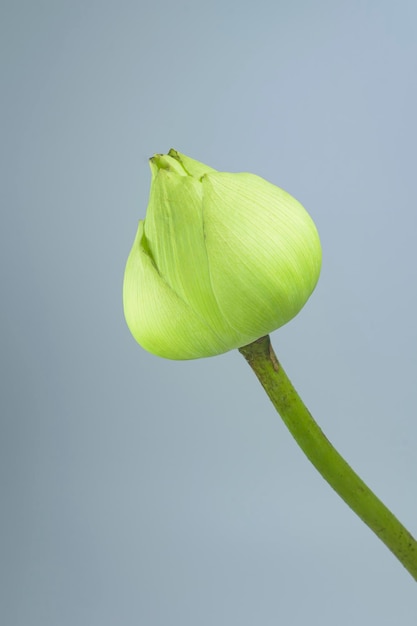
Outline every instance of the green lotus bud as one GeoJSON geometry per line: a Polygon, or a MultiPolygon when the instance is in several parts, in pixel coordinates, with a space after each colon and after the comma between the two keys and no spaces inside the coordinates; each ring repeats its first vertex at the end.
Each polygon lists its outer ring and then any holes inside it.
{"type": "Polygon", "coordinates": [[[244,173],[222,173],[170,149],[168,155],[156,155],[150,159],[152,178],[149,203],[145,220],[140,222],[137,234],[126,265],[123,296],[126,321],[135,339],[147,350],[157,355],[172,359],[190,359],[216,355],[247,344],[285,324],[299,312],[313,291],[319,277],[321,262],[321,246],[315,225],[301,204],[283,190],[255,175],[244,173]]]}

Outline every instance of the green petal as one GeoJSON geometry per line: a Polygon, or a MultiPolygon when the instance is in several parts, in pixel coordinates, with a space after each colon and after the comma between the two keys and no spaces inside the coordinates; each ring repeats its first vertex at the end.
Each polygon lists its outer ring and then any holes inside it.
{"type": "Polygon", "coordinates": [[[174,159],[179,162],[187,173],[198,180],[200,180],[203,175],[210,173],[216,172],[216,170],[204,164],[178,152],[173,149],[171,149],[168,154],[174,159]]]}
{"type": "Polygon", "coordinates": [[[221,313],[212,289],[207,256],[202,210],[203,196],[203,186],[201,182],[189,176],[178,175],[175,171],[165,168],[154,170],[150,197],[144,229],[149,248],[159,273],[171,288],[195,313],[197,317],[203,318],[219,337],[226,336],[233,345],[238,336],[221,313]]]}
{"type": "Polygon", "coordinates": [[[230,349],[208,326],[167,284],[156,269],[152,258],[149,252],[143,230],[143,222],[140,222],[137,234],[127,262],[124,279],[123,294],[124,311],[127,324],[132,334],[139,344],[151,353],[167,358],[180,360],[198,358],[220,354],[230,349]]]}
{"type": "Polygon", "coordinates": [[[238,174],[216,173],[203,177],[204,197],[203,210],[207,249],[213,289],[222,313],[237,330],[253,340],[283,325],[298,313],[313,291],[319,276],[321,261],[321,250],[318,235],[313,222],[301,204],[283,190],[252,174],[238,174]]]}

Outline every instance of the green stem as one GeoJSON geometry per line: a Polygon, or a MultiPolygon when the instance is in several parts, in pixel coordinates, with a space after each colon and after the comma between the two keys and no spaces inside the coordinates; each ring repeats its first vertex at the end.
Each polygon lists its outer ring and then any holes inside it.
{"type": "Polygon", "coordinates": [[[417,542],[407,530],[382,502],[374,494],[345,461],[328,440],[314,420],[279,363],[272,348],[269,336],[267,336],[239,349],[252,368],[287,427],[307,457],[330,485],[361,519],[365,522],[393,553],[413,577],[417,581],[417,542]]]}

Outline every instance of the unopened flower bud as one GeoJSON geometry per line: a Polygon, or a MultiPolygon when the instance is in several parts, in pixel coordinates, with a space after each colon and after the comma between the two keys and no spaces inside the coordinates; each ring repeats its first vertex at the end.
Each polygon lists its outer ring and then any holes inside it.
{"type": "Polygon", "coordinates": [[[246,345],[278,328],[293,318],[305,304],[315,287],[321,268],[321,249],[317,230],[312,220],[300,203],[283,190],[253,174],[219,172],[171,149],[167,155],[156,155],[150,159],[152,178],[149,203],[145,220],[140,222],[136,237],[126,265],[123,295],[126,321],[135,339],[149,352],[171,359],[191,359],[216,355],[246,345]]]}

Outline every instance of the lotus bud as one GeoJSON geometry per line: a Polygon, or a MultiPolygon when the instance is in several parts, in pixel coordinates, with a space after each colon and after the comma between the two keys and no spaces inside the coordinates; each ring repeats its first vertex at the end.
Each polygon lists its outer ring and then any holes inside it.
{"type": "Polygon", "coordinates": [[[293,318],[302,308],[315,288],[321,268],[321,246],[315,225],[301,204],[286,192],[256,175],[245,173],[223,173],[170,149],[167,155],[159,154],[150,159],[152,178],[149,202],[145,220],[140,221],[136,237],[126,265],[123,294],[125,318],[132,335],[149,352],[170,359],[192,359],[216,355],[248,344],[280,327],[293,318]]]}

